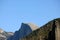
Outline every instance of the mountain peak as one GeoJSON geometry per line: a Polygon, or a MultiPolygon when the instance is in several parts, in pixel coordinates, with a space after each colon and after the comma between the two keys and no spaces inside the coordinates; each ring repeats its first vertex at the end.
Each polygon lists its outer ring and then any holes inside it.
{"type": "Polygon", "coordinates": [[[39,27],[34,24],[30,22],[31,23],[22,23],[21,27],[25,27],[27,26],[31,28],[32,32],[33,31],[39,28],[39,27]],[[26,26],[24,26],[24,25],[25,25],[26,26]]]}

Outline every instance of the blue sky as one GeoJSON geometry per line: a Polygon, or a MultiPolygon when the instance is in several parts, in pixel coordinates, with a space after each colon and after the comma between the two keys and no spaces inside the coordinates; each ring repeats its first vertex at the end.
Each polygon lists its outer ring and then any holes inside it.
{"type": "Polygon", "coordinates": [[[0,0],[0,28],[4,29],[4,30],[9,32],[10,31],[14,32],[15,31],[19,29],[21,25],[22,22],[27,23],[31,22],[37,25],[37,26],[41,26],[45,24],[49,21],[56,18],[60,18],[60,0],[0,0]]]}

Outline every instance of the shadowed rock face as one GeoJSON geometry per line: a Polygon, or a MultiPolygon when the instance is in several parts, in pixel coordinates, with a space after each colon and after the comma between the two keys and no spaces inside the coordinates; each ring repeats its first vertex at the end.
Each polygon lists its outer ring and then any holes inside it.
{"type": "Polygon", "coordinates": [[[36,30],[32,32],[32,33],[25,37],[20,39],[21,40],[60,40],[60,18],[53,20],[49,22],[43,26],[36,30]]]}
{"type": "Polygon", "coordinates": [[[19,40],[19,38],[22,38],[28,35],[33,31],[37,29],[38,27],[30,23],[29,24],[23,23],[22,22],[21,28],[17,31],[15,33],[12,37],[8,38],[8,40],[19,40]]]}
{"type": "Polygon", "coordinates": [[[51,40],[55,40],[55,30],[56,26],[55,23],[55,19],[53,22],[52,29],[48,34],[48,38],[46,39],[51,40]]]}

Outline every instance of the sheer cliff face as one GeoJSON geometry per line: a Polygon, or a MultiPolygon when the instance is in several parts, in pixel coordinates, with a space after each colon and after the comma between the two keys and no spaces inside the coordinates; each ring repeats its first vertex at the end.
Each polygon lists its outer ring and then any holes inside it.
{"type": "Polygon", "coordinates": [[[30,27],[32,31],[33,31],[39,28],[39,27],[34,24],[30,23],[27,24],[30,26],[30,27]]]}
{"type": "Polygon", "coordinates": [[[56,26],[57,26],[55,31],[56,39],[56,40],[60,40],[60,21],[56,21],[56,26]]]}
{"type": "Polygon", "coordinates": [[[25,37],[20,39],[21,40],[60,40],[60,18],[53,20],[49,22],[45,25],[34,31],[32,33],[25,37]]]}
{"type": "Polygon", "coordinates": [[[21,28],[17,31],[15,33],[12,37],[7,40],[19,40],[19,38],[22,38],[28,35],[33,31],[39,28],[33,24],[29,23],[22,23],[21,28]]]}

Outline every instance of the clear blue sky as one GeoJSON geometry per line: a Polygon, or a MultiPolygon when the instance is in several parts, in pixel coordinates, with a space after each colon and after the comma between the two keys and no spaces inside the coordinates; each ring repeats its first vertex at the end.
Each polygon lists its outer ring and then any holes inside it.
{"type": "Polygon", "coordinates": [[[0,28],[4,29],[4,30],[9,32],[10,31],[14,32],[15,31],[19,29],[21,25],[22,22],[26,23],[31,22],[37,25],[37,26],[41,26],[45,24],[49,21],[56,18],[60,18],[60,0],[0,0],[0,28]]]}

